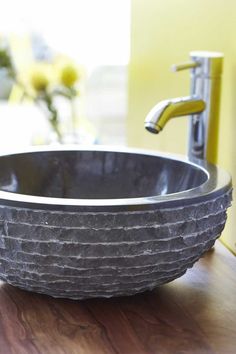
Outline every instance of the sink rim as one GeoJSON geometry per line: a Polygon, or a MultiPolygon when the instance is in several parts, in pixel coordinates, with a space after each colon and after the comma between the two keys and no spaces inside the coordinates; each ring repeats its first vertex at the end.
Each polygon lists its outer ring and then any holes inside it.
{"type": "Polygon", "coordinates": [[[23,154],[28,153],[52,151],[99,151],[138,154],[151,156],[170,159],[191,165],[202,170],[207,176],[207,180],[197,187],[182,191],[163,195],[155,195],[147,197],[103,199],[78,199],[66,198],[48,197],[29,195],[4,191],[0,190],[0,205],[9,205],[17,207],[30,208],[36,209],[75,210],[87,211],[92,210],[100,211],[120,210],[126,209],[130,211],[142,209],[152,209],[161,205],[167,207],[187,205],[209,200],[214,198],[228,191],[232,188],[231,176],[227,172],[216,166],[211,164],[204,160],[198,159],[193,159],[189,160],[186,156],[159,152],[153,150],[124,147],[100,145],[58,145],[56,146],[48,146],[32,147],[18,151],[11,151],[6,153],[0,154],[0,158],[4,156],[23,154]]]}

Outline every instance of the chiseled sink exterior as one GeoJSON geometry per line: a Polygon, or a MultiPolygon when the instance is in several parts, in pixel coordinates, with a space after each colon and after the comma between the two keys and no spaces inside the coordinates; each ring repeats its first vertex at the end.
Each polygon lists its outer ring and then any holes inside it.
{"type": "Polygon", "coordinates": [[[75,299],[129,295],[148,290],[181,276],[212,246],[223,230],[226,219],[226,212],[231,202],[231,179],[227,173],[203,161],[198,160],[190,162],[170,156],[159,155],[153,152],[128,149],[110,150],[103,148],[66,148],[62,149],[44,149],[2,156],[0,158],[0,278],[17,287],[50,295],[75,299]]]}

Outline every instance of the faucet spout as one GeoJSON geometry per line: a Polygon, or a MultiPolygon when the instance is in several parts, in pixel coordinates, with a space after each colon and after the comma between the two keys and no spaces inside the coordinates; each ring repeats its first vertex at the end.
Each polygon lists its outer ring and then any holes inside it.
{"type": "Polygon", "coordinates": [[[197,97],[193,96],[189,96],[187,97],[183,97],[166,100],[160,102],[155,106],[151,110],[146,117],[145,122],[145,127],[148,131],[152,133],[157,134],[163,129],[166,124],[171,118],[184,116],[189,115],[198,114],[204,111],[205,107],[206,107],[205,102],[201,99],[197,97]]]}

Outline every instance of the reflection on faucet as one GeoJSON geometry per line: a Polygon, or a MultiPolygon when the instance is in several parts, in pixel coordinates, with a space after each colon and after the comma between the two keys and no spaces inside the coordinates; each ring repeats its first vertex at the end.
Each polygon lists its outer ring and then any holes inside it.
{"type": "Polygon", "coordinates": [[[157,104],[148,114],[145,120],[145,128],[149,131],[156,134],[160,132],[164,127],[169,120],[174,117],[178,117],[192,114],[201,113],[205,108],[205,102],[197,97],[193,97],[189,96],[190,97],[183,97],[167,100],[162,101],[157,104]]]}
{"type": "Polygon", "coordinates": [[[156,134],[160,132],[171,118],[189,115],[191,116],[190,125],[188,155],[189,159],[196,158],[207,159],[208,162],[217,163],[218,132],[221,77],[223,58],[222,53],[210,52],[193,52],[189,54],[191,55],[191,62],[173,66],[175,71],[179,71],[187,69],[191,69],[191,93],[189,97],[183,97],[165,100],[158,103],[148,114],[145,120],[145,128],[150,132],[156,134]]]}

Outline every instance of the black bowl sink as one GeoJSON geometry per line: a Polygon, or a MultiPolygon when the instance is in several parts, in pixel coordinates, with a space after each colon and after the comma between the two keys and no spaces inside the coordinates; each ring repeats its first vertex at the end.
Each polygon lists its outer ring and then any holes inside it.
{"type": "Polygon", "coordinates": [[[211,247],[222,232],[226,219],[226,211],[231,201],[231,178],[226,172],[201,160],[189,161],[169,155],[160,155],[154,152],[130,149],[82,148],[74,147],[52,148],[48,147],[32,151],[0,156],[0,278],[14,286],[59,297],[65,297],[77,299],[84,298],[129,295],[150,289],[179,277],[201,257],[203,253],[211,247]]]}

